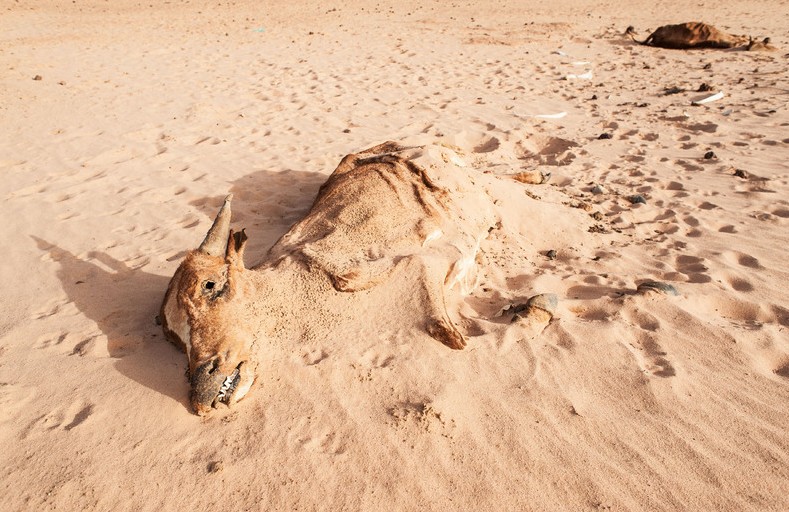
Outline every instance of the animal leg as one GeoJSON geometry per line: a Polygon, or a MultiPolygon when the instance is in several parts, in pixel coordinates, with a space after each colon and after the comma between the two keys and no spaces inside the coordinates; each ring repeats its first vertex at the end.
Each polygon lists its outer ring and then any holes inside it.
{"type": "Polygon", "coordinates": [[[445,290],[445,277],[449,270],[447,263],[437,258],[428,258],[423,256],[409,258],[409,267],[415,266],[418,274],[418,284],[421,292],[418,297],[426,318],[424,327],[430,336],[452,349],[458,350],[466,347],[466,342],[463,336],[449,317],[446,305],[445,290]]]}

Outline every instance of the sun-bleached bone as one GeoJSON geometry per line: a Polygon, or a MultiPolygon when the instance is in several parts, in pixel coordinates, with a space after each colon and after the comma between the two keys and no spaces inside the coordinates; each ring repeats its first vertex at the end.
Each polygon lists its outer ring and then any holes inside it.
{"type": "Polygon", "coordinates": [[[461,349],[467,343],[451,318],[456,314],[446,306],[476,286],[477,255],[483,240],[499,221],[493,200],[478,182],[481,177],[451,149],[441,146],[407,147],[390,142],[345,157],[320,189],[310,211],[271,248],[261,263],[247,270],[243,261],[246,233],[230,231],[230,195],[200,248],[189,253],[174,274],[161,307],[162,324],[167,337],[188,352],[192,406],[198,414],[205,414],[219,403],[233,404],[247,394],[256,376],[258,342],[287,324],[312,319],[318,324],[308,326],[312,331],[327,327],[336,318],[353,316],[364,304],[362,291],[381,288],[393,307],[410,303],[420,313],[414,324],[451,349],[461,349]],[[225,240],[225,248],[219,248],[217,240],[225,240]]]}

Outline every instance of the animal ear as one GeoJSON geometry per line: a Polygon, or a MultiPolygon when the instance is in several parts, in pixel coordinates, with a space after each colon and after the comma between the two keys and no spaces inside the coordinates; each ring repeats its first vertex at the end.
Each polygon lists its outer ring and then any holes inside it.
{"type": "Polygon", "coordinates": [[[205,238],[198,250],[212,256],[221,256],[226,250],[226,243],[230,229],[231,209],[230,205],[233,195],[229,194],[225,199],[223,204],[205,238]]]}
{"type": "Polygon", "coordinates": [[[227,240],[226,259],[229,264],[237,268],[244,268],[244,261],[243,259],[245,246],[248,239],[244,229],[240,232],[235,232],[232,230],[229,231],[229,235],[227,240]]]}

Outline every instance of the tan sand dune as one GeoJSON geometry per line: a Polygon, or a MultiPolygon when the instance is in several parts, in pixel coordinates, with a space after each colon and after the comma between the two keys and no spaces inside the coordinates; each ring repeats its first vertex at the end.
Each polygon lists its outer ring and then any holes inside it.
{"type": "MultiPolygon", "coordinates": [[[[622,37],[622,26],[654,27],[695,19],[787,49],[787,6],[781,1],[696,3],[507,2],[441,3],[198,2],[182,3],[22,0],[0,5],[0,127],[4,299],[0,319],[0,441],[3,447],[0,510],[447,510],[789,510],[789,276],[785,254],[789,244],[787,66],[784,52],[669,52],[640,47],[622,37]],[[276,286],[279,312],[265,341],[258,344],[257,383],[240,403],[205,416],[192,414],[186,356],[167,341],[154,321],[172,273],[206,234],[226,195],[233,193],[232,229],[247,228],[246,267],[254,266],[310,209],[322,185],[344,156],[389,139],[449,149],[467,165],[455,176],[485,190],[485,200],[462,200],[462,208],[491,207],[496,226],[479,245],[477,286],[467,295],[448,293],[448,313],[467,346],[452,351],[428,335],[413,280],[389,277],[386,286],[308,296],[297,284],[276,286]],[[517,306],[539,292],[559,297],[558,313],[539,335],[511,323],[517,306]],[[343,292],[349,306],[321,324],[314,302],[343,292]],[[671,285],[677,294],[655,292],[653,281],[671,285]]],[[[439,172],[456,168],[440,159],[439,172]]]]}

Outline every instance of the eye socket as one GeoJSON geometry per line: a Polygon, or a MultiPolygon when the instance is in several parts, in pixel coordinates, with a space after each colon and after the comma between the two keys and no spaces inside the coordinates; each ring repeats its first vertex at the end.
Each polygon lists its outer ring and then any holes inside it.
{"type": "Polygon", "coordinates": [[[215,282],[209,280],[204,283],[204,288],[208,290],[212,290],[215,286],[215,282]]]}

